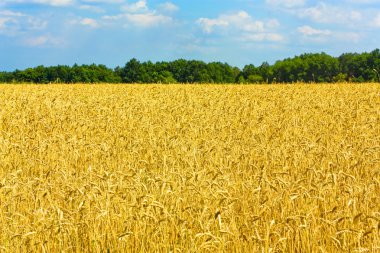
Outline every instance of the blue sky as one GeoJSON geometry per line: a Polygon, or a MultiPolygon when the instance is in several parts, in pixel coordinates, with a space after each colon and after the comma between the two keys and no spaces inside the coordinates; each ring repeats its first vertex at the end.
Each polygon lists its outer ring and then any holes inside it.
{"type": "Polygon", "coordinates": [[[337,56],[344,52],[357,52],[370,51],[380,47],[380,0],[338,0],[328,1],[306,0],[129,0],[0,0],[0,71],[19,69],[41,65],[48,66],[62,64],[104,64],[110,67],[122,66],[133,57],[143,61],[168,61],[181,58],[202,60],[207,62],[216,61],[226,62],[239,67],[252,63],[258,65],[265,61],[272,63],[277,60],[307,52],[324,52],[337,56]]]}

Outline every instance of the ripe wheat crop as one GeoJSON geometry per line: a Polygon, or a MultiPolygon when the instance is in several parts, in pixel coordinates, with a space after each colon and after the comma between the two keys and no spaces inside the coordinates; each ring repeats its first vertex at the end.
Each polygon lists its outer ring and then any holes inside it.
{"type": "Polygon", "coordinates": [[[380,87],[375,84],[305,85],[300,84],[268,86],[197,85],[51,85],[0,85],[0,252],[352,252],[380,252],[380,87]]]}

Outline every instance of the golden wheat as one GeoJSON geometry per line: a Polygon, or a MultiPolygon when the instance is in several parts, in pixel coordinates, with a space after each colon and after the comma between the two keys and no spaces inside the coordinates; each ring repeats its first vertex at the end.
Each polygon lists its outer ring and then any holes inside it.
{"type": "Polygon", "coordinates": [[[374,84],[306,85],[297,84],[272,86],[180,85],[159,86],[153,85],[4,85],[0,86],[0,252],[312,252],[380,252],[380,87],[374,84]]]}

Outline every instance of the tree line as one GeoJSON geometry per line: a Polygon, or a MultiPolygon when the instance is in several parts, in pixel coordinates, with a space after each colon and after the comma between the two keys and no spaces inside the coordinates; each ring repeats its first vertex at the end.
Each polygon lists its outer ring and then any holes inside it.
{"type": "Polygon", "coordinates": [[[324,53],[308,53],[278,61],[271,65],[264,61],[260,66],[246,65],[242,70],[226,63],[216,62],[206,63],[202,61],[181,59],[169,62],[141,62],[133,58],[123,66],[112,69],[102,65],[76,65],[71,66],[61,65],[48,67],[42,66],[9,72],[0,72],[0,83],[270,83],[317,82],[378,82],[380,69],[380,49],[370,52],[360,53],[345,53],[336,58],[324,53]]]}

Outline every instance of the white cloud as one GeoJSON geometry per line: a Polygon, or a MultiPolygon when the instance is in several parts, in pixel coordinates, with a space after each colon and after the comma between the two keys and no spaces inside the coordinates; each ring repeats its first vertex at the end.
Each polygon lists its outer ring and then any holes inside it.
{"type": "Polygon", "coordinates": [[[305,4],[305,0],[266,0],[266,3],[273,6],[280,7],[284,7],[289,8],[303,6],[305,4]]]}
{"type": "Polygon", "coordinates": [[[28,17],[27,23],[28,25],[27,29],[30,30],[44,30],[46,27],[47,29],[48,21],[44,20],[34,17],[28,17]]]}
{"type": "Polygon", "coordinates": [[[17,17],[21,17],[26,16],[26,15],[20,12],[16,12],[8,10],[2,10],[4,11],[0,11],[0,16],[8,16],[17,17]]]}
{"type": "Polygon", "coordinates": [[[76,26],[76,25],[80,25],[85,27],[94,28],[94,29],[100,27],[100,25],[97,20],[90,18],[78,18],[74,19],[71,19],[68,23],[68,24],[76,26]]]}
{"type": "Polygon", "coordinates": [[[82,2],[87,3],[98,3],[111,4],[124,3],[124,0],[82,0],[82,2]]]}
{"type": "Polygon", "coordinates": [[[24,40],[24,44],[27,46],[32,47],[37,47],[56,46],[61,46],[64,44],[63,40],[59,39],[60,38],[53,37],[49,35],[40,35],[42,36],[30,37],[24,40]]]}
{"type": "Polygon", "coordinates": [[[319,3],[315,6],[298,10],[298,16],[310,19],[315,22],[320,23],[337,23],[346,24],[360,21],[362,18],[362,14],[358,11],[352,10],[348,10],[344,8],[336,6],[331,6],[326,4],[322,2],[323,3],[319,3]]]}
{"type": "Polygon", "coordinates": [[[176,5],[170,2],[167,2],[160,4],[159,7],[160,10],[166,12],[175,12],[179,10],[179,7],[176,5]]]}
{"type": "Polygon", "coordinates": [[[20,34],[38,30],[44,30],[47,26],[48,22],[42,19],[24,14],[20,12],[16,12],[8,10],[0,11],[0,32],[8,36],[15,36],[20,34]]]}
{"type": "Polygon", "coordinates": [[[206,18],[201,18],[197,20],[197,22],[205,33],[222,33],[227,34],[232,37],[237,37],[238,40],[243,41],[281,41],[285,38],[281,35],[270,30],[277,27],[280,25],[278,21],[274,19],[272,19],[266,22],[253,19],[246,11],[240,11],[232,14],[224,14],[214,19],[206,18]]]}
{"type": "Polygon", "coordinates": [[[6,3],[29,3],[42,4],[47,5],[60,7],[61,6],[66,6],[74,4],[75,0],[4,0],[1,2],[6,3]]]}
{"type": "Polygon", "coordinates": [[[249,42],[257,42],[266,41],[279,42],[284,40],[284,38],[282,35],[275,33],[259,33],[255,34],[244,34],[241,38],[242,41],[249,42]]]}
{"type": "Polygon", "coordinates": [[[30,38],[26,40],[26,44],[28,44],[30,46],[39,46],[44,45],[48,42],[49,38],[45,36],[38,36],[40,37],[36,37],[30,38]]]}
{"type": "Polygon", "coordinates": [[[305,25],[297,28],[298,32],[299,32],[303,35],[308,36],[328,36],[332,34],[333,33],[329,30],[321,30],[313,28],[309,26],[305,25]]]}
{"type": "Polygon", "coordinates": [[[80,20],[79,23],[80,24],[84,26],[88,26],[92,28],[96,28],[100,26],[99,25],[98,22],[94,19],[88,18],[84,18],[80,20]]]}
{"type": "Polygon", "coordinates": [[[234,27],[244,31],[252,31],[250,32],[258,31],[260,32],[264,30],[264,23],[261,21],[254,21],[248,13],[244,11],[240,11],[240,12],[232,14],[224,14],[215,19],[203,18],[198,19],[197,23],[201,26],[204,32],[209,33],[213,32],[216,28],[221,27],[227,28],[234,27]]]}
{"type": "Polygon", "coordinates": [[[139,1],[125,5],[121,8],[124,13],[120,14],[111,16],[103,16],[102,19],[106,21],[120,21],[120,20],[124,22],[124,27],[134,26],[138,27],[147,28],[162,25],[173,23],[173,18],[169,16],[160,13],[155,10],[150,10],[147,4],[147,0],[139,0],[139,1]]]}
{"type": "Polygon", "coordinates": [[[42,4],[46,4],[54,6],[65,6],[73,4],[75,2],[72,0],[35,0],[34,2],[42,4]]]}
{"type": "Polygon", "coordinates": [[[19,20],[27,16],[19,12],[15,12],[7,10],[2,10],[4,11],[0,11],[0,33],[8,35],[13,35],[20,29],[19,26],[19,20]]]}
{"type": "Polygon", "coordinates": [[[7,25],[8,22],[12,20],[10,18],[6,18],[2,17],[0,19],[0,31],[2,31],[6,29],[7,25]]]}
{"type": "Polygon", "coordinates": [[[126,14],[125,16],[127,20],[131,23],[136,26],[146,27],[150,27],[165,24],[171,23],[172,22],[172,18],[167,16],[162,15],[153,13],[143,13],[141,14],[126,14]]]}
{"type": "Polygon", "coordinates": [[[106,10],[98,6],[90,5],[81,5],[80,4],[79,9],[84,10],[86,10],[97,13],[105,13],[106,11],[106,10]]]}
{"type": "Polygon", "coordinates": [[[275,19],[272,19],[267,22],[267,27],[270,28],[275,28],[280,26],[280,25],[279,21],[275,19]]]}
{"type": "Polygon", "coordinates": [[[332,31],[328,29],[317,29],[310,26],[305,25],[305,26],[298,27],[297,30],[303,37],[305,39],[316,42],[321,42],[326,43],[324,42],[341,41],[348,41],[356,43],[360,41],[362,37],[359,33],[352,32],[332,31]]]}
{"type": "Polygon", "coordinates": [[[347,0],[345,1],[351,3],[356,4],[369,4],[378,3],[378,0],[347,0]]]}
{"type": "Polygon", "coordinates": [[[127,13],[114,16],[104,16],[102,20],[115,21],[121,20],[125,21],[124,27],[127,27],[131,25],[145,28],[152,27],[160,25],[172,23],[173,19],[170,17],[164,15],[158,14],[151,12],[147,13],[127,13]]]}
{"type": "Polygon", "coordinates": [[[354,32],[339,32],[335,34],[336,39],[340,40],[341,41],[348,41],[352,42],[357,43],[361,41],[363,37],[361,34],[354,32]]]}
{"type": "Polygon", "coordinates": [[[378,13],[372,21],[371,23],[373,24],[370,24],[374,27],[376,27],[380,28],[380,13],[378,13]]]}
{"type": "Polygon", "coordinates": [[[122,8],[122,10],[129,13],[133,13],[144,12],[148,11],[148,8],[146,0],[141,0],[134,3],[125,5],[122,8]]]}
{"type": "Polygon", "coordinates": [[[200,24],[204,32],[209,33],[211,33],[214,29],[216,27],[225,26],[223,27],[228,27],[229,25],[228,21],[221,19],[215,19],[202,18],[198,19],[198,24],[200,24]]]}

